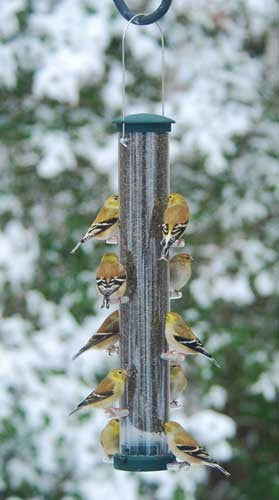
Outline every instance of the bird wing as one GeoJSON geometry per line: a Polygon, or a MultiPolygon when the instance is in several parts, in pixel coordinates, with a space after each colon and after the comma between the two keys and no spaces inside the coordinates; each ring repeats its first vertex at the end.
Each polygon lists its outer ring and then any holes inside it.
{"type": "Polygon", "coordinates": [[[190,341],[196,338],[190,328],[184,323],[177,322],[177,324],[175,324],[175,335],[183,339],[185,339],[190,341]]]}
{"type": "Polygon", "coordinates": [[[98,333],[91,337],[85,347],[88,348],[93,347],[105,341],[107,341],[109,342],[111,338],[111,342],[115,337],[115,342],[116,342],[118,338],[116,333],[112,333],[114,332],[110,333],[98,333]]]}
{"type": "Polygon", "coordinates": [[[116,223],[117,223],[118,219],[117,217],[111,217],[110,219],[104,220],[103,220],[99,222],[94,221],[82,239],[83,240],[87,240],[90,236],[94,236],[100,234],[108,229],[116,223]]]}
{"type": "Polygon", "coordinates": [[[108,280],[103,277],[97,278],[96,280],[98,288],[100,289],[102,293],[106,295],[110,295],[117,291],[125,281],[126,279],[126,275],[122,275],[124,276],[115,277],[108,280]]]}
{"type": "Polygon", "coordinates": [[[101,262],[101,263],[98,268],[96,273],[96,277],[99,278],[105,277],[106,281],[116,277],[122,279],[123,277],[126,278],[126,275],[124,267],[118,262],[101,262]]]}
{"type": "Polygon", "coordinates": [[[210,354],[205,348],[200,340],[196,337],[189,339],[186,338],[178,335],[174,335],[174,339],[181,344],[190,349],[194,351],[204,355],[210,359],[213,360],[212,356],[210,354]]]}
{"type": "Polygon", "coordinates": [[[107,376],[102,380],[96,388],[95,391],[97,393],[101,396],[108,393],[109,392],[113,391],[115,385],[113,380],[107,376]]]}
{"type": "Polygon", "coordinates": [[[169,228],[168,230],[169,226],[167,223],[163,223],[162,226],[162,231],[163,235],[167,236],[168,234],[169,228]]]}
{"type": "Polygon", "coordinates": [[[106,333],[119,333],[119,314],[118,309],[111,314],[109,316],[102,324],[98,330],[97,329],[97,334],[106,333]]]}
{"type": "Polygon", "coordinates": [[[187,445],[177,445],[177,447],[180,451],[184,451],[185,452],[189,455],[194,458],[199,459],[203,461],[211,462],[213,461],[206,451],[202,448],[198,446],[198,447],[187,445]]]}
{"type": "Polygon", "coordinates": [[[175,437],[176,446],[180,449],[182,449],[184,447],[194,450],[195,449],[199,449],[200,447],[196,440],[190,436],[185,430],[181,430],[175,437]]]}
{"type": "Polygon", "coordinates": [[[98,213],[95,219],[92,224],[96,224],[108,221],[114,219],[117,223],[118,217],[119,210],[110,208],[105,207],[102,207],[100,211],[98,213]]]}
{"type": "Polygon", "coordinates": [[[185,204],[181,204],[179,205],[175,205],[167,208],[164,214],[164,223],[169,225],[172,228],[177,224],[185,225],[184,230],[189,220],[189,210],[187,205],[185,204]]]}
{"type": "Polygon", "coordinates": [[[110,379],[106,378],[101,381],[101,382],[94,391],[91,392],[78,406],[78,408],[82,406],[90,405],[94,403],[102,401],[112,396],[113,394],[114,385],[112,381],[110,379]]]}

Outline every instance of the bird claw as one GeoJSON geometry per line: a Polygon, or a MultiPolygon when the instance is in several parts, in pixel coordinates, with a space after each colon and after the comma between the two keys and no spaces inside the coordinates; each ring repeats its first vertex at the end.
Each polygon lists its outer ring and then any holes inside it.
{"type": "Polygon", "coordinates": [[[175,291],[170,291],[169,294],[169,298],[172,300],[178,299],[182,298],[182,292],[174,290],[175,291]]]}
{"type": "Polygon", "coordinates": [[[118,245],[119,243],[119,237],[117,236],[111,236],[110,238],[106,239],[105,243],[111,245],[118,245]]]}
{"type": "Polygon", "coordinates": [[[106,415],[107,415],[114,418],[118,418],[125,417],[129,415],[129,411],[128,409],[114,408],[108,408],[104,410],[106,415]]]}
{"type": "Polygon", "coordinates": [[[189,470],[190,466],[191,465],[187,462],[174,462],[167,464],[167,470],[182,471],[184,470],[185,471],[189,470]]]}
{"type": "Polygon", "coordinates": [[[124,304],[129,302],[129,297],[125,296],[124,296],[120,298],[117,298],[113,299],[115,298],[110,299],[110,303],[113,304],[124,304]]]}
{"type": "Polygon", "coordinates": [[[107,347],[106,351],[108,354],[110,356],[114,354],[119,354],[119,347],[115,346],[112,346],[108,348],[107,347]]]}
{"type": "Polygon", "coordinates": [[[128,146],[128,139],[123,137],[120,138],[120,143],[123,147],[127,148],[128,146]]]}
{"type": "Polygon", "coordinates": [[[181,248],[185,247],[185,241],[183,239],[179,239],[175,241],[172,246],[176,248],[181,248]]]}
{"type": "Polygon", "coordinates": [[[180,362],[185,360],[186,358],[186,354],[173,350],[161,354],[161,359],[169,361],[173,361],[180,362]]]}
{"type": "Polygon", "coordinates": [[[109,464],[113,464],[113,456],[109,456],[108,458],[108,456],[104,456],[103,459],[103,463],[109,464]]]}
{"type": "Polygon", "coordinates": [[[170,403],[170,408],[175,408],[177,409],[182,407],[183,406],[179,403],[180,402],[176,400],[172,400],[170,403]]]}

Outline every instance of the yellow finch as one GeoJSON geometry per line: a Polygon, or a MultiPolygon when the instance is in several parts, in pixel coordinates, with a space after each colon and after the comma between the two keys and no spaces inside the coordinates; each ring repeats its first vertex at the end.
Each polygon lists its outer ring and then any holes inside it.
{"type": "Polygon", "coordinates": [[[191,276],[191,265],[193,261],[192,256],[188,253],[180,253],[171,258],[170,263],[170,292],[178,292],[183,286],[187,284],[191,276]]]}
{"type": "Polygon", "coordinates": [[[171,400],[170,405],[171,407],[175,407],[179,406],[177,399],[177,396],[186,389],[187,384],[187,380],[182,369],[180,365],[175,363],[172,363],[170,369],[170,390],[172,402],[171,400]]]}
{"type": "Polygon", "coordinates": [[[126,290],[126,273],[124,267],[120,263],[117,255],[113,253],[107,253],[102,256],[100,265],[97,270],[96,275],[97,288],[103,296],[103,302],[101,307],[109,308],[110,304],[110,298],[121,298],[124,294],[126,290]]]}
{"type": "Polygon", "coordinates": [[[124,391],[124,386],[127,374],[127,370],[119,368],[110,371],[107,375],[100,383],[95,390],[94,390],[80,403],[77,406],[70,414],[71,415],[82,408],[89,406],[95,408],[109,408],[112,403],[119,399],[122,395],[124,391]]]}
{"type": "Polygon", "coordinates": [[[209,354],[200,341],[193,333],[189,326],[187,326],[182,317],[178,314],[173,312],[169,312],[166,316],[165,331],[166,338],[168,345],[171,350],[167,353],[163,355],[163,359],[167,359],[168,354],[170,360],[173,354],[175,359],[175,353],[183,353],[185,358],[187,355],[196,355],[200,354],[204,356],[211,361],[217,366],[219,366],[215,359],[209,354]]]}
{"type": "Polygon", "coordinates": [[[163,238],[161,242],[162,250],[161,255],[161,259],[167,260],[169,256],[169,250],[172,245],[181,237],[185,230],[189,221],[190,215],[189,208],[185,198],[180,194],[174,193],[169,195],[167,208],[164,213],[163,219],[162,230],[163,238]]]}
{"type": "Polygon", "coordinates": [[[119,341],[120,336],[119,323],[119,314],[118,309],[108,316],[97,331],[88,341],[77,353],[73,358],[74,360],[84,352],[90,349],[108,349],[110,352],[110,349],[115,343],[119,341]]]}
{"type": "Polygon", "coordinates": [[[211,458],[205,450],[185,431],[181,425],[176,422],[172,421],[167,421],[164,425],[165,433],[166,433],[169,445],[172,452],[176,458],[191,465],[196,464],[204,465],[215,468],[219,470],[226,476],[230,476],[230,473],[223,468],[211,458]]]}
{"type": "Polygon", "coordinates": [[[88,240],[94,237],[95,239],[104,240],[108,239],[118,228],[119,212],[119,203],[117,195],[110,195],[106,200],[103,206],[87,231],[83,236],[77,245],[72,249],[71,254],[75,253],[78,248],[84,243],[88,240]]]}
{"type": "Polygon", "coordinates": [[[119,444],[120,426],[119,419],[111,419],[106,425],[102,431],[100,437],[100,441],[104,451],[107,457],[110,458],[119,451],[119,444]]]}

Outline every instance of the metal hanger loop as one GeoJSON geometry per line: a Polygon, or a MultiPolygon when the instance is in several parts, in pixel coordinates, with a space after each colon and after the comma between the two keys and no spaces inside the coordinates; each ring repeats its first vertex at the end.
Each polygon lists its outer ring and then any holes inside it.
{"type": "Polygon", "coordinates": [[[135,13],[131,11],[124,0],[113,0],[118,10],[123,17],[128,21],[134,22],[132,24],[143,25],[148,25],[157,22],[160,18],[164,16],[169,9],[172,2],[172,0],[162,0],[160,6],[150,14],[139,14],[137,20],[135,16],[135,13]]]}
{"type": "MultiPolygon", "coordinates": [[[[122,136],[120,140],[121,144],[125,147],[127,147],[127,140],[125,137],[125,127],[126,105],[126,88],[125,65],[125,41],[126,35],[131,23],[133,23],[134,19],[140,16],[145,15],[141,13],[135,15],[130,19],[125,28],[123,32],[122,39],[122,136]]],[[[162,111],[162,116],[164,116],[165,108],[165,46],[163,33],[161,28],[158,22],[156,24],[158,28],[160,33],[161,43],[161,89],[162,111]]]]}

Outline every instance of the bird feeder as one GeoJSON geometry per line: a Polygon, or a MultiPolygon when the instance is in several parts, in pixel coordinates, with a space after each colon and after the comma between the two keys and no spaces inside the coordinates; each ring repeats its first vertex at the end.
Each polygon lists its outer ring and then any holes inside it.
{"type": "MultiPolygon", "coordinates": [[[[173,120],[164,116],[164,69],[162,69],[162,115],[150,114],[125,115],[125,36],[130,23],[141,25],[156,22],[169,8],[171,0],[161,2],[161,7],[150,16],[132,14],[122,0],[113,0],[122,14],[129,22],[123,34],[122,52],[123,74],[123,117],[114,121],[119,133],[119,187],[120,209],[120,260],[127,272],[127,293],[130,302],[120,305],[120,365],[128,369],[129,375],[121,406],[129,410],[129,415],[121,419],[120,446],[119,453],[114,456],[114,467],[119,470],[136,471],[145,471],[166,470],[168,463],[173,461],[173,456],[169,452],[166,437],[162,431],[162,424],[169,419],[169,364],[159,356],[166,350],[165,327],[165,317],[169,309],[169,275],[168,262],[160,259],[161,224],[169,193],[169,134],[173,120]]],[[[162,62],[164,65],[164,51],[163,38],[161,32],[162,50],[162,62]]]]}
{"type": "MultiPolygon", "coordinates": [[[[190,215],[186,199],[179,193],[169,194],[169,133],[174,120],[165,116],[164,109],[164,41],[161,29],[157,21],[169,8],[172,0],[163,0],[158,10],[149,15],[131,13],[123,0],[113,0],[128,22],[122,40],[122,79],[123,101],[122,118],[115,120],[119,135],[119,196],[111,194],[85,234],[71,252],[75,252],[84,242],[93,237],[105,239],[106,243],[120,243],[120,258],[114,253],[104,254],[96,274],[97,288],[103,296],[103,304],[108,308],[113,301],[119,305],[119,312],[114,313],[107,318],[96,333],[74,358],[94,345],[119,350],[113,344],[119,339],[121,368],[111,370],[100,383],[69,415],[86,406],[103,407],[106,413],[119,419],[110,421],[101,433],[101,443],[108,459],[112,457],[115,469],[131,471],[187,470],[191,464],[202,464],[217,469],[227,477],[231,474],[218,464],[177,422],[169,421],[170,395],[170,376],[168,360],[181,361],[189,354],[200,354],[219,366],[215,359],[205,348],[180,315],[169,311],[169,298],[181,298],[180,288],[190,279],[192,256],[186,252],[172,257],[169,270],[169,250],[171,246],[184,246],[184,241],[179,239],[186,229],[190,215]],[[125,104],[125,37],[130,24],[150,24],[154,22],[160,30],[162,47],[162,115],[146,114],[126,115],[125,104]],[[122,396],[120,409],[107,406],[117,400],[122,396]],[[120,238],[112,234],[119,224],[120,238]],[[168,441],[173,454],[169,452],[168,441]],[[170,348],[166,353],[167,343],[170,348]]],[[[186,379],[180,366],[174,365],[171,370],[172,394],[177,386],[181,392],[186,385],[186,379]]],[[[174,398],[170,406],[179,406],[174,398]]]]}

